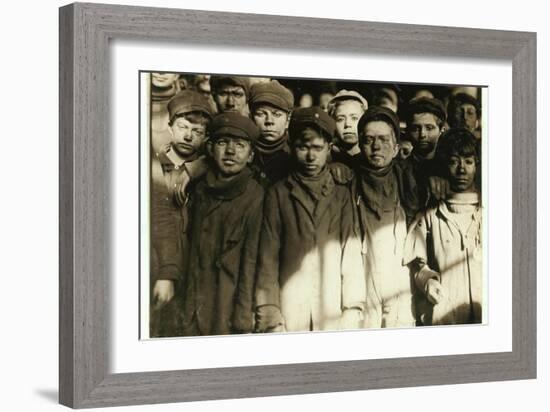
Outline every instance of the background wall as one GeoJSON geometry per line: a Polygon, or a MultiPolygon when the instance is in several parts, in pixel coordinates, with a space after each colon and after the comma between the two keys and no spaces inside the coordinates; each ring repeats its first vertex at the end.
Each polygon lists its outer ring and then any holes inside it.
{"type": "MultiPolygon", "coordinates": [[[[1,261],[2,286],[0,290],[1,326],[0,376],[3,384],[2,410],[50,411],[63,409],[57,403],[58,206],[58,7],[66,3],[53,0],[40,1],[3,2],[0,40],[2,44],[1,131],[4,159],[0,162],[2,201],[0,205],[1,261]]],[[[268,3],[241,0],[161,1],[135,1],[125,0],[125,4],[303,16],[531,31],[538,31],[538,144],[539,257],[538,308],[539,363],[538,380],[340,393],[135,407],[121,410],[168,411],[175,410],[204,411],[238,409],[242,411],[272,411],[322,408],[326,410],[347,408],[419,411],[428,410],[460,411],[489,409],[494,410],[547,410],[550,385],[548,354],[549,330],[549,305],[544,299],[549,283],[545,275],[545,251],[550,245],[548,216],[544,214],[549,197],[545,182],[550,166],[546,158],[550,145],[545,138],[549,91],[550,30],[542,2],[527,0],[512,3],[469,0],[454,3],[437,1],[415,2],[400,1],[371,3],[346,0],[335,2],[280,0],[268,3]]]]}

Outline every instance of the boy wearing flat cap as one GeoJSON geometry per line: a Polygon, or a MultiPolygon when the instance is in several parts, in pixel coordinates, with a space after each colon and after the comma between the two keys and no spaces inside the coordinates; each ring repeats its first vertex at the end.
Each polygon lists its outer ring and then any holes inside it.
{"type": "Polygon", "coordinates": [[[440,175],[440,168],[435,157],[436,150],[439,139],[444,129],[446,114],[443,104],[438,99],[426,97],[413,98],[409,103],[406,120],[407,128],[407,138],[413,143],[413,149],[412,154],[405,160],[410,164],[418,184],[419,197],[421,204],[425,206],[434,195],[436,199],[444,196],[445,190],[440,188],[442,185],[439,179],[432,179],[440,175]]]}
{"type": "Polygon", "coordinates": [[[249,118],[233,112],[218,114],[212,121],[207,149],[210,166],[205,176],[200,179],[190,194],[190,221],[188,255],[184,301],[184,335],[219,335],[235,333],[247,333],[253,331],[253,290],[260,230],[262,217],[263,187],[254,179],[254,175],[249,166],[253,159],[253,147],[259,136],[259,130],[249,118]]]}
{"type": "Polygon", "coordinates": [[[293,166],[290,175],[268,189],[264,206],[264,215],[260,243],[256,292],[256,332],[331,330],[358,328],[362,319],[363,303],[365,299],[365,281],[361,256],[361,248],[349,188],[335,182],[327,166],[335,125],[330,116],[317,107],[295,110],[289,126],[290,143],[293,166]]]}
{"type": "Polygon", "coordinates": [[[450,97],[448,108],[449,119],[448,120],[450,127],[455,128],[465,128],[472,132],[476,138],[480,139],[481,137],[480,125],[481,109],[479,101],[472,96],[466,93],[458,93],[450,97]]]}
{"type": "Polygon", "coordinates": [[[394,160],[399,152],[400,125],[398,117],[393,111],[385,107],[373,106],[366,111],[359,121],[358,126],[362,162],[352,186],[353,197],[358,209],[359,220],[362,238],[367,293],[364,328],[405,327],[415,326],[414,307],[410,270],[402,264],[404,243],[406,238],[408,222],[411,222],[418,210],[418,202],[416,196],[416,185],[412,172],[394,160]]]}
{"type": "Polygon", "coordinates": [[[211,83],[212,93],[218,109],[218,113],[229,112],[236,112],[242,114],[240,115],[248,116],[249,112],[248,103],[250,88],[249,80],[247,77],[231,76],[212,76],[211,83]]]}
{"type": "Polygon", "coordinates": [[[356,91],[340,90],[330,101],[328,107],[328,113],[334,119],[336,126],[336,143],[333,147],[332,152],[332,161],[342,163],[354,170],[358,168],[360,164],[361,153],[358,142],[357,123],[365,111],[368,107],[368,101],[356,91]]]}
{"type": "Polygon", "coordinates": [[[287,176],[289,171],[290,157],[290,151],[288,145],[288,135],[287,130],[289,125],[291,113],[294,106],[294,98],[292,92],[275,80],[267,82],[256,83],[251,87],[249,104],[251,109],[252,119],[260,129],[260,136],[256,145],[256,155],[254,161],[254,165],[263,177],[271,184],[287,176]]]}
{"type": "Polygon", "coordinates": [[[162,327],[163,322],[174,326],[173,316],[180,316],[170,308],[175,304],[171,302],[177,288],[181,283],[181,270],[183,266],[185,247],[185,233],[188,219],[186,205],[176,200],[181,188],[189,181],[188,172],[203,167],[200,152],[206,136],[206,129],[211,119],[211,110],[207,100],[200,94],[194,91],[184,90],[173,97],[168,103],[168,129],[172,140],[153,156],[151,167],[152,175],[151,183],[153,196],[151,220],[152,234],[152,263],[151,272],[153,281],[152,288],[152,308],[165,313],[152,313],[152,319],[159,319],[160,324],[153,327],[158,336],[173,336],[179,333],[172,327],[162,327]],[[163,223],[167,221],[173,222],[173,228],[163,223]],[[169,302],[169,306],[163,309],[169,302]]]}

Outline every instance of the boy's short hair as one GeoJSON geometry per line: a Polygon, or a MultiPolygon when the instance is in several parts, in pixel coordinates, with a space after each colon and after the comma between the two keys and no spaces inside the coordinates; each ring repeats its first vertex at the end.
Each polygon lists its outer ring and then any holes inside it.
{"type": "Polygon", "coordinates": [[[417,97],[419,98],[414,98],[409,101],[407,110],[406,111],[406,119],[405,119],[407,127],[411,125],[414,115],[424,113],[430,113],[434,115],[437,119],[438,128],[442,128],[446,120],[447,115],[443,103],[439,100],[434,98],[424,97],[417,97]]]}
{"type": "Polygon", "coordinates": [[[194,111],[192,112],[182,113],[174,116],[169,122],[171,126],[178,118],[183,118],[194,124],[199,124],[206,127],[210,124],[211,118],[206,115],[200,111],[194,111]]]}
{"type": "Polygon", "coordinates": [[[481,148],[480,141],[476,138],[472,132],[465,128],[456,128],[445,131],[440,137],[436,151],[436,155],[439,160],[440,165],[445,166],[449,160],[451,156],[474,156],[477,164],[479,164],[481,159],[481,148]]]}

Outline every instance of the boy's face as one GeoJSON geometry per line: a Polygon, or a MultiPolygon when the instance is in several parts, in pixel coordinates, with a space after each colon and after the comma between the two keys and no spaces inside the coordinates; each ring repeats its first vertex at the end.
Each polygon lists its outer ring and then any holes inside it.
{"type": "Polygon", "coordinates": [[[312,128],[308,127],[301,132],[301,137],[296,140],[293,144],[292,149],[294,155],[297,163],[297,167],[299,172],[306,176],[311,177],[317,176],[325,167],[331,148],[331,146],[319,132],[312,128]]]}
{"type": "Polygon", "coordinates": [[[154,86],[161,88],[166,88],[172,86],[178,77],[179,76],[178,74],[166,73],[152,73],[151,78],[152,76],[152,82],[154,86]]]}
{"type": "Polygon", "coordinates": [[[384,121],[370,121],[365,126],[362,134],[360,146],[363,154],[369,167],[376,169],[382,169],[390,165],[399,152],[399,147],[396,141],[394,129],[384,121]]]}
{"type": "Polygon", "coordinates": [[[442,132],[438,124],[438,118],[432,113],[418,113],[413,115],[411,123],[408,127],[409,135],[413,143],[415,153],[417,153],[419,157],[428,159],[434,156],[438,140],[442,132]]]}
{"type": "Polygon", "coordinates": [[[220,89],[216,91],[214,97],[217,105],[220,112],[237,112],[244,115],[247,115],[246,111],[246,107],[247,103],[245,91],[242,87],[228,84],[226,85],[222,85],[220,89]]]}
{"type": "Polygon", "coordinates": [[[253,120],[260,130],[260,137],[263,141],[274,142],[282,138],[285,133],[289,123],[290,118],[288,113],[280,109],[268,104],[260,104],[254,108],[253,115],[253,120]]]}
{"type": "Polygon", "coordinates": [[[231,136],[222,136],[208,143],[208,147],[209,153],[212,158],[217,169],[223,177],[231,177],[237,175],[244,169],[247,164],[252,162],[253,156],[252,146],[250,142],[244,139],[231,136]]]}
{"type": "Polygon", "coordinates": [[[193,123],[183,117],[177,117],[170,127],[172,138],[172,146],[177,153],[184,158],[188,158],[194,155],[200,148],[205,140],[206,132],[206,126],[199,123],[193,123]]]}
{"type": "Polygon", "coordinates": [[[468,156],[452,155],[449,159],[448,164],[449,180],[451,188],[454,192],[469,192],[474,190],[475,186],[476,162],[475,156],[468,156]]]}
{"type": "Polygon", "coordinates": [[[345,146],[354,147],[358,142],[357,124],[364,111],[361,103],[355,100],[345,100],[338,105],[335,109],[333,115],[336,125],[336,134],[341,143],[345,146]]]}
{"type": "Polygon", "coordinates": [[[468,103],[464,103],[456,108],[455,113],[451,113],[454,117],[457,127],[462,127],[466,128],[471,131],[477,130],[478,123],[478,119],[476,109],[474,105],[468,103]]]}

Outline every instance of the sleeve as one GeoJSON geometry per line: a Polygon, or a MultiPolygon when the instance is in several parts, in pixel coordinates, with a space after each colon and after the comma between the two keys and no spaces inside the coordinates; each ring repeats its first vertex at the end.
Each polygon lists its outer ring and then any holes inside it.
{"type": "Polygon", "coordinates": [[[267,192],[264,203],[263,217],[259,242],[259,251],[255,295],[256,316],[260,312],[259,308],[268,305],[273,306],[269,317],[263,319],[261,323],[266,324],[256,324],[256,329],[260,331],[264,331],[275,326],[268,324],[275,319],[280,323],[280,296],[279,273],[279,262],[281,239],[281,220],[279,204],[276,191],[276,187],[272,187],[267,192]]]}
{"type": "Polygon", "coordinates": [[[243,245],[240,263],[239,278],[237,287],[236,304],[233,315],[232,324],[234,329],[243,332],[251,332],[254,326],[253,317],[253,299],[257,262],[259,241],[262,222],[263,190],[262,195],[254,201],[247,219],[245,237],[243,245]]]}
{"type": "MultiPolygon", "coordinates": [[[[181,277],[182,270],[179,257],[180,255],[176,219],[176,210],[172,205],[170,200],[168,191],[164,183],[163,179],[153,178],[151,184],[151,251],[157,260],[152,275],[154,280],[177,280],[181,277]]],[[[154,159],[152,165],[152,174],[155,176],[162,172],[160,163],[154,159]]]]}
{"type": "Polygon", "coordinates": [[[366,285],[362,254],[362,247],[357,214],[354,203],[352,202],[351,193],[348,189],[347,196],[345,196],[341,211],[341,235],[342,253],[341,268],[342,290],[342,310],[351,309],[358,309],[363,310],[366,297],[366,285]]]}
{"type": "Polygon", "coordinates": [[[418,216],[411,226],[406,238],[404,252],[403,265],[408,265],[412,272],[415,283],[419,290],[425,291],[426,284],[430,278],[439,280],[439,274],[428,267],[428,242],[431,236],[430,211],[427,212],[418,216]]]}

